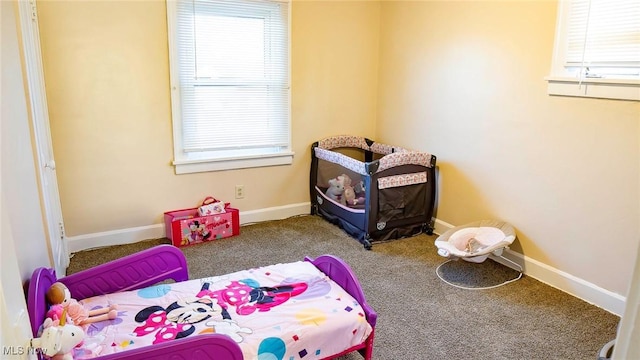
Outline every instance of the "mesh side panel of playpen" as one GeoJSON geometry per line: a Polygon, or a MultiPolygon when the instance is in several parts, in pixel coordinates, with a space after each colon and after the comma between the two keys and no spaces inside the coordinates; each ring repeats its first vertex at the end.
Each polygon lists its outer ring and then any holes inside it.
{"type": "Polygon", "coordinates": [[[376,217],[377,222],[392,222],[390,221],[419,217],[425,217],[428,208],[425,203],[426,193],[427,189],[425,184],[415,184],[405,186],[380,189],[378,193],[378,213],[376,217]]]}

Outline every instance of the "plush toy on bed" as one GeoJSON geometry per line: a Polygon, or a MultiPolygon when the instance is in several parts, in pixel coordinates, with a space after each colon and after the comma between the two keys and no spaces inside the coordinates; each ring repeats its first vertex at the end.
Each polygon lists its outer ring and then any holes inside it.
{"type": "Polygon", "coordinates": [[[31,339],[30,346],[35,349],[39,349],[47,359],[60,360],[73,360],[72,350],[83,341],[85,335],[82,328],[66,321],[67,317],[66,310],[63,310],[59,320],[55,322],[50,318],[46,318],[38,338],[31,339]]]}
{"type": "Polygon", "coordinates": [[[345,175],[341,175],[329,180],[329,187],[326,192],[326,196],[335,201],[345,206],[346,202],[344,197],[345,183],[345,175]]]}
{"type": "Polygon", "coordinates": [[[85,309],[82,305],[72,298],[69,290],[63,283],[55,282],[49,289],[46,294],[47,301],[52,305],[46,317],[56,320],[57,314],[61,310],[66,311],[74,324],[80,326],[86,327],[88,324],[96,322],[115,319],[117,315],[116,306],[112,304],[108,307],[92,310],[85,309]]]}

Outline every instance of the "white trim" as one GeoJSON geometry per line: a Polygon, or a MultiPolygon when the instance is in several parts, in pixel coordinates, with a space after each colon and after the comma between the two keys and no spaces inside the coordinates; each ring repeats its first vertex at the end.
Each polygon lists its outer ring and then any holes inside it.
{"type": "Polygon", "coordinates": [[[103,232],[80,235],[67,237],[69,250],[72,254],[80,251],[110,246],[128,244],[150,239],[165,238],[165,229],[164,224],[155,224],[153,225],[136,227],[103,232]]]}
{"type": "MultiPolygon", "coordinates": [[[[166,237],[164,224],[155,224],[153,225],[143,226],[89,234],[67,237],[68,245],[70,253],[109,246],[128,244],[146,240],[166,237]]],[[[240,225],[247,225],[258,222],[283,219],[293,216],[310,214],[310,202],[260,209],[240,212],[240,225]]]]}
{"type": "Polygon", "coordinates": [[[286,153],[281,154],[242,159],[238,158],[234,159],[216,160],[194,160],[190,161],[186,160],[177,160],[173,162],[175,168],[176,174],[183,174],[201,172],[246,168],[271,166],[286,165],[292,164],[294,155],[291,151],[286,153]]]}
{"type": "Polygon", "coordinates": [[[300,203],[281,206],[248,211],[240,212],[240,221],[241,225],[247,225],[260,222],[274,220],[278,220],[300,215],[306,215],[310,214],[311,202],[305,202],[304,203],[300,203]]]}
{"type": "Polygon", "coordinates": [[[635,77],[631,79],[618,78],[614,79],[608,78],[583,78],[567,77],[569,72],[566,70],[565,65],[568,26],[568,18],[570,13],[571,1],[558,1],[556,25],[556,31],[554,41],[554,48],[552,58],[551,75],[544,78],[548,82],[547,91],[549,95],[577,97],[595,98],[640,101],[640,80],[635,77]]]}
{"type": "MultiPolygon", "coordinates": [[[[503,255],[506,259],[514,262],[522,267],[524,274],[578,298],[621,317],[625,307],[626,297],[612,292],[587,281],[516,252],[507,248],[503,255]]],[[[438,219],[436,219],[435,233],[440,234],[455,226],[438,219]]],[[[490,258],[506,266],[519,270],[507,261],[503,260],[490,254],[490,258]]]]}
{"type": "Polygon", "coordinates": [[[21,38],[23,47],[25,67],[34,140],[32,142],[37,154],[37,173],[44,211],[44,221],[48,234],[49,250],[56,273],[64,275],[69,264],[69,253],[64,234],[64,226],[57,181],[51,136],[43,66],[37,17],[36,0],[18,1],[18,14],[20,21],[21,38]]]}
{"type": "Polygon", "coordinates": [[[624,86],[640,87],[640,80],[636,79],[625,79],[617,78],[619,79],[607,78],[585,78],[581,80],[577,78],[557,76],[548,76],[544,79],[551,82],[564,82],[577,84],[581,83],[586,84],[615,85],[624,86]]]}
{"type": "Polygon", "coordinates": [[[546,77],[545,79],[548,83],[547,91],[549,95],[554,95],[595,98],[611,99],[640,101],[640,81],[636,80],[628,80],[593,78],[587,78],[580,81],[579,79],[562,77],[546,77]]]}
{"type": "Polygon", "coordinates": [[[180,75],[178,37],[178,0],[166,0],[167,16],[168,43],[170,66],[169,70],[171,99],[172,127],[174,156],[173,166],[176,174],[185,174],[235,169],[292,165],[294,153],[292,149],[291,94],[291,15],[292,5],[290,0],[261,0],[261,2],[286,4],[287,10],[287,61],[287,102],[286,121],[288,129],[287,145],[281,152],[273,153],[268,149],[240,149],[235,152],[231,150],[226,152],[238,157],[220,157],[225,155],[219,151],[203,151],[185,152],[183,134],[183,110],[180,75]]]}
{"type": "Polygon", "coordinates": [[[636,359],[640,357],[640,346],[637,341],[640,330],[640,245],[637,250],[636,261],[632,277],[629,286],[626,307],[619,326],[612,359],[636,359]]]}
{"type": "Polygon", "coordinates": [[[563,291],[610,312],[621,317],[625,307],[626,297],[616,293],[609,291],[585,280],[518,253],[508,249],[503,254],[506,258],[515,262],[522,266],[526,275],[534,278],[546,284],[563,291]]]}
{"type": "Polygon", "coordinates": [[[435,219],[434,233],[438,235],[441,235],[448,230],[454,227],[456,227],[455,226],[443,221],[439,219],[435,219]]]}
{"type": "Polygon", "coordinates": [[[179,75],[178,68],[178,51],[177,43],[178,43],[176,31],[177,23],[177,0],[166,0],[166,5],[168,40],[170,87],[171,92],[172,126],[172,130],[174,149],[174,159],[178,159],[181,155],[181,149],[183,148],[181,122],[179,125],[182,111],[180,98],[181,99],[179,75]]]}

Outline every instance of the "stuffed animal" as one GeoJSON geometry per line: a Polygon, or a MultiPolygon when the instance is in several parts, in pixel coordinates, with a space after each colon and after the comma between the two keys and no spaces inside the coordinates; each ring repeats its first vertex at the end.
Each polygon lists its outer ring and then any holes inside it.
{"type": "Polygon", "coordinates": [[[348,186],[350,187],[345,187],[344,192],[344,196],[346,205],[351,206],[356,205],[357,203],[355,192],[353,188],[354,187],[348,186]]]}
{"type": "Polygon", "coordinates": [[[108,307],[92,310],[86,310],[82,305],[72,298],[69,289],[63,283],[55,282],[49,289],[46,294],[47,301],[52,305],[52,309],[55,309],[55,305],[60,305],[66,312],[73,322],[73,324],[84,327],[91,323],[107,320],[115,319],[117,315],[116,306],[112,304],[108,307]]]}
{"type": "Polygon", "coordinates": [[[326,191],[326,196],[335,201],[343,205],[347,204],[344,197],[345,183],[345,175],[341,175],[328,181],[330,187],[326,191]]]}
{"type": "Polygon", "coordinates": [[[467,253],[472,254],[486,248],[486,246],[481,243],[481,242],[474,238],[471,238],[467,244],[465,250],[467,253]]]}
{"type": "Polygon", "coordinates": [[[66,322],[66,310],[61,313],[59,324],[54,325],[52,320],[48,317],[44,322],[42,331],[38,338],[31,339],[30,346],[35,349],[39,349],[46,358],[50,358],[56,360],[73,360],[72,349],[83,341],[85,335],[82,328],[71,323],[66,322]]]}
{"type": "Polygon", "coordinates": [[[361,179],[355,186],[354,184],[354,191],[357,198],[361,198],[360,197],[364,198],[365,196],[365,190],[364,183],[361,179]]]}
{"type": "MultiPolygon", "coordinates": [[[[340,175],[344,178],[344,196],[345,202],[343,203],[349,206],[353,206],[360,205],[364,204],[365,199],[361,196],[358,196],[355,189],[352,185],[352,181],[350,177],[345,174],[340,175]]],[[[357,187],[360,184],[356,184],[357,187]]],[[[362,183],[362,181],[359,182],[362,183]]]]}
{"type": "Polygon", "coordinates": [[[50,307],[46,314],[46,320],[50,320],[52,322],[45,322],[46,325],[58,326],[62,321],[70,323],[73,323],[73,321],[66,312],[66,308],[59,304],[55,304],[50,307]]]}
{"type": "Polygon", "coordinates": [[[347,206],[354,206],[361,205],[365,203],[365,199],[366,198],[357,196],[354,188],[350,186],[345,188],[344,192],[344,196],[345,200],[347,206]]]}

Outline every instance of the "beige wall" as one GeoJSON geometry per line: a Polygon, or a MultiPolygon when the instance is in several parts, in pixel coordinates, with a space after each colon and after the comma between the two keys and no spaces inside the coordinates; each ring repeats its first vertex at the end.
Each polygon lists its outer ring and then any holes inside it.
{"type": "MultiPolygon", "coordinates": [[[[175,176],[170,166],[171,142],[163,2],[113,2],[108,8],[99,2],[39,2],[49,101],[65,219],[71,235],[157,223],[164,209],[190,205],[208,191],[229,199],[236,180],[247,185],[247,199],[237,203],[244,210],[307,201],[308,145],[319,138],[336,133],[354,133],[435,153],[440,166],[440,200],[438,218],[456,225],[483,217],[501,217],[517,226],[521,241],[515,248],[526,255],[615,292],[625,295],[639,239],[640,159],[640,103],[547,97],[543,79],[550,65],[555,13],[554,2],[481,3],[295,2],[293,15],[293,120],[296,163],[290,167],[175,176]]],[[[0,99],[2,114],[2,282],[0,304],[2,319],[13,314],[22,326],[9,336],[3,320],[2,344],[15,345],[29,330],[27,320],[16,315],[25,308],[20,285],[36,266],[51,266],[43,236],[33,154],[28,141],[30,134],[26,94],[22,81],[13,2],[2,1],[2,89],[0,99]],[[20,273],[19,279],[8,275],[20,273]]]]}
{"type": "Polygon", "coordinates": [[[343,133],[372,136],[376,107],[379,4],[374,2],[294,3],[292,13],[292,134],[295,157],[291,166],[177,175],[170,163],[173,157],[170,106],[166,13],[165,1],[38,1],[43,59],[52,133],[63,214],[68,235],[72,236],[160,223],[163,211],[194,206],[208,194],[229,201],[241,210],[259,209],[308,201],[309,148],[312,142],[329,135],[343,133]],[[240,201],[233,198],[234,184],[244,184],[246,197],[240,201]]]}
{"type": "Polygon", "coordinates": [[[70,236],[160,223],[163,210],[193,206],[208,193],[229,201],[244,211],[308,201],[309,144],[323,137],[346,132],[435,153],[438,157],[440,176],[438,219],[456,225],[483,218],[501,218],[517,226],[520,241],[513,248],[529,257],[614,292],[625,295],[638,242],[639,194],[639,103],[547,96],[544,78],[550,68],[557,3],[549,1],[476,2],[330,1],[294,1],[292,12],[292,119],[295,160],[291,166],[182,175],[176,176],[170,163],[172,156],[165,2],[161,1],[42,1],[38,2],[47,91],[64,218],[70,236]],[[245,184],[246,199],[233,200],[233,185],[245,184]]]}
{"type": "Polygon", "coordinates": [[[556,3],[548,1],[483,2],[383,2],[381,12],[379,111],[377,138],[430,152],[438,156],[440,188],[437,218],[456,226],[484,218],[499,218],[510,222],[518,229],[519,241],[513,249],[529,257],[616,293],[625,295],[632,272],[639,233],[639,145],[640,105],[636,102],[547,96],[544,78],[550,69],[555,27],[556,3]]]}

